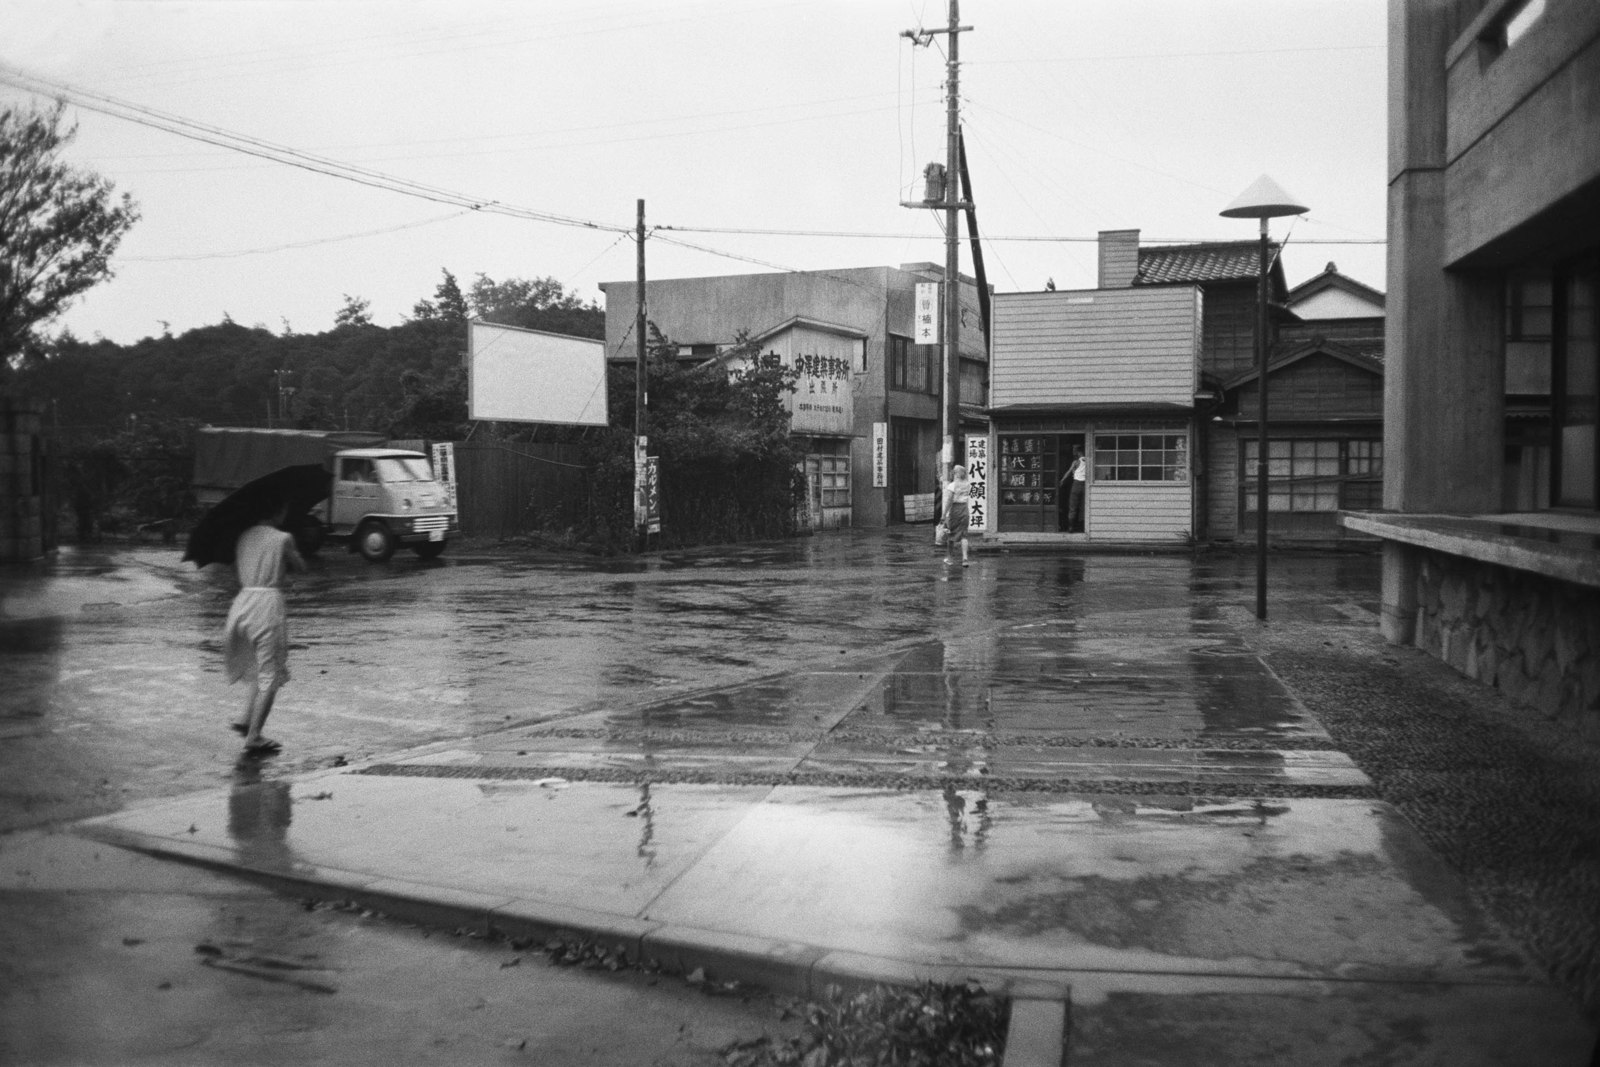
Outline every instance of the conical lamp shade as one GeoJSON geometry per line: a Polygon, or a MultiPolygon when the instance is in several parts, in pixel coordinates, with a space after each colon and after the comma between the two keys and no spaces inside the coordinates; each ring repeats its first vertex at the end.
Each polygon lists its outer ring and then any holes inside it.
{"type": "Polygon", "coordinates": [[[1267,175],[1263,174],[1219,214],[1224,217],[1239,218],[1268,218],[1304,214],[1308,209],[1267,175]]]}

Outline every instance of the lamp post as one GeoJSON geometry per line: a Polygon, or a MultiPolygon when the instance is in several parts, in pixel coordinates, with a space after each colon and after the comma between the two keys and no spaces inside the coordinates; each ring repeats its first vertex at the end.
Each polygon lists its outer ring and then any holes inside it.
{"type": "Polygon", "coordinates": [[[1268,495],[1268,399],[1267,376],[1268,350],[1269,259],[1268,222],[1269,218],[1304,214],[1308,209],[1264,173],[1219,214],[1231,218],[1255,218],[1259,220],[1259,258],[1257,288],[1257,320],[1254,335],[1254,352],[1258,376],[1257,526],[1256,616],[1263,621],[1266,617],[1267,527],[1268,495]]]}

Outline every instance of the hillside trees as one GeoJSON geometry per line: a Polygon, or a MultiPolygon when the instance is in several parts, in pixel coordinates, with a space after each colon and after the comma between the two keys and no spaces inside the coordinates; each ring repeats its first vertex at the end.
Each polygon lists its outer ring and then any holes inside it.
{"type": "Polygon", "coordinates": [[[61,149],[70,142],[76,130],[61,128],[63,104],[49,112],[23,111],[9,105],[0,112],[0,368],[16,364],[25,355],[37,354],[41,340],[37,331],[57,316],[76,297],[111,275],[110,257],[140,214],[128,193],[116,198],[111,183],[98,175],[73,168],[60,159],[61,149]]]}
{"type": "Polygon", "coordinates": [[[468,300],[472,313],[487,322],[575,336],[604,339],[604,311],[593,301],[586,303],[574,293],[568,293],[560,282],[550,277],[529,280],[513,278],[499,282],[480,272],[469,289],[468,300]]]}

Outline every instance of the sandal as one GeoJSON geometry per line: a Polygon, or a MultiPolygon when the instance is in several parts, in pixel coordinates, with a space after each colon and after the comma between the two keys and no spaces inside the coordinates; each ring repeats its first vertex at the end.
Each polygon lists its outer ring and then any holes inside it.
{"type": "Polygon", "coordinates": [[[242,736],[248,735],[248,725],[240,723],[230,723],[229,729],[242,736]]]}
{"type": "Polygon", "coordinates": [[[263,756],[275,754],[281,751],[282,746],[280,742],[266,738],[262,738],[245,746],[244,752],[245,756],[263,756]]]}

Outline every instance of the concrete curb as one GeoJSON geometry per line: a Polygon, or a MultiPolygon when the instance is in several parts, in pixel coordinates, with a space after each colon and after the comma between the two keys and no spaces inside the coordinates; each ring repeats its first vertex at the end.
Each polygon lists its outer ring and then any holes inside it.
{"type": "Polygon", "coordinates": [[[735,981],[794,996],[820,997],[830,986],[852,992],[880,985],[914,986],[930,981],[948,985],[975,981],[991,992],[1010,997],[1012,1008],[1003,1067],[1057,1067],[1064,1062],[1071,985],[1033,970],[924,963],[642,919],[559,904],[479,893],[390,878],[374,878],[328,868],[302,875],[242,865],[233,849],[167,838],[154,838],[91,822],[76,825],[74,832],[117,847],[238,877],[287,896],[353,904],[395,919],[485,937],[501,936],[544,943],[555,937],[578,938],[608,949],[621,949],[631,962],[652,965],[669,974],[687,975],[699,970],[717,982],[735,981]]]}

